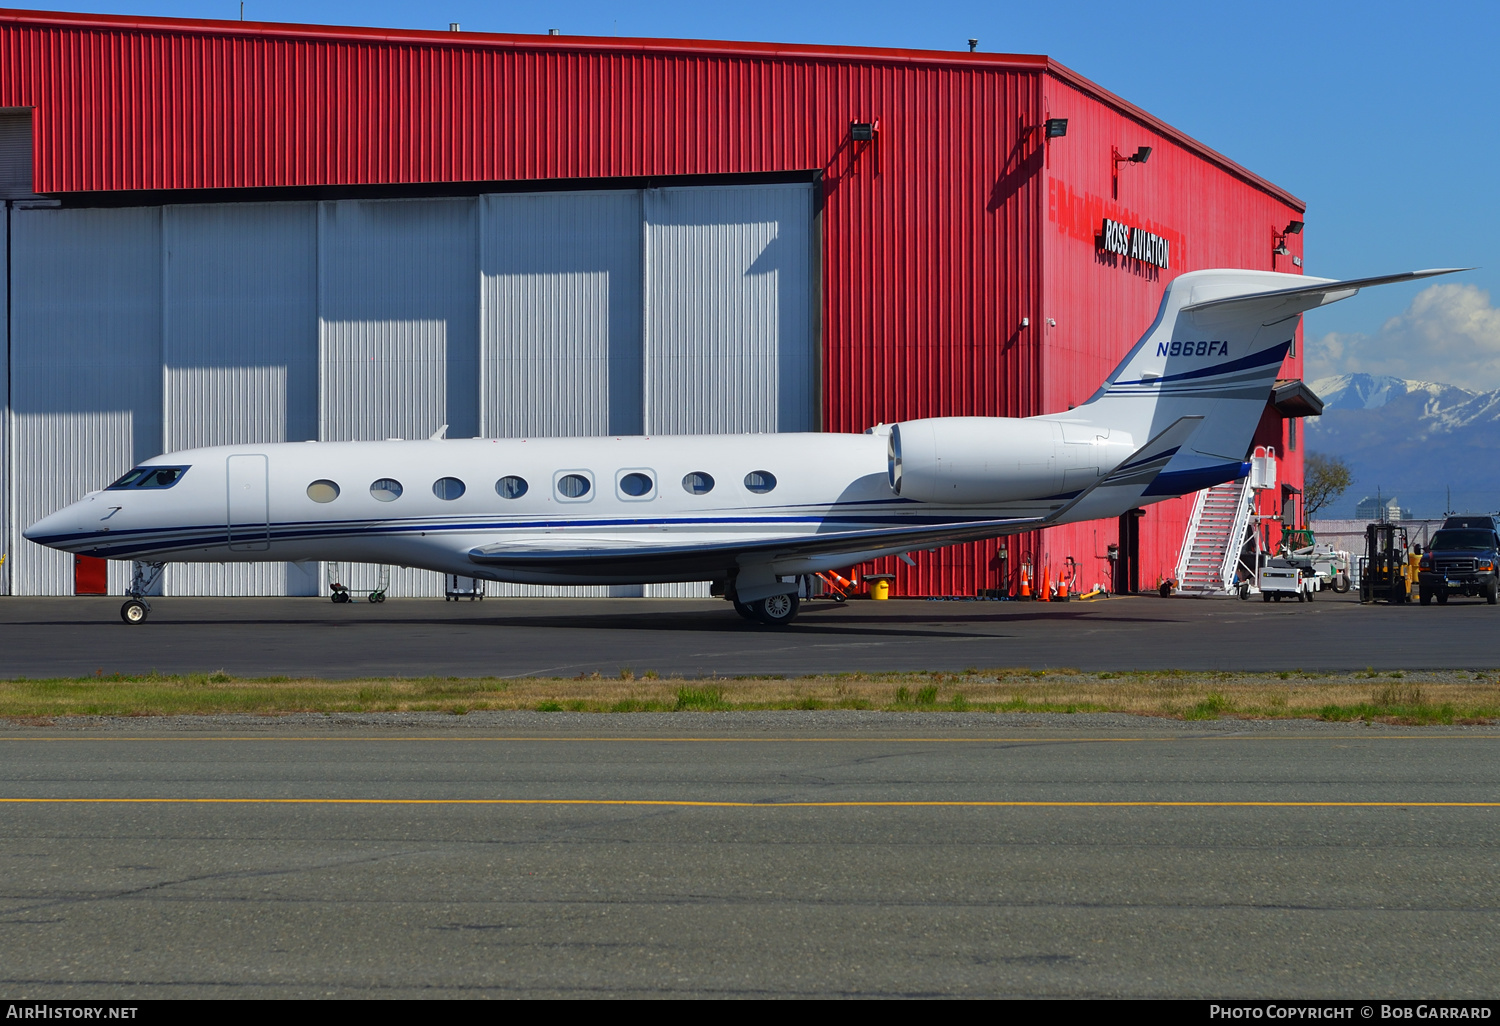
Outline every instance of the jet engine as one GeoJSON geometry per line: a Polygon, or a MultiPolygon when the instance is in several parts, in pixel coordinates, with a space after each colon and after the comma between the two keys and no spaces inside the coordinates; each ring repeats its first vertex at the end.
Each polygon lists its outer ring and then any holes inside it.
{"type": "Polygon", "coordinates": [[[918,420],[891,425],[888,443],[888,471],[891,490],[903,498],[924,502],[966,505],[992,504],[1018,500],[1069,497],[1094,483],[1101,475],[1110,472],[1134,450],[1133,440],[1119,431],[1087,424],[1038,418],[953,417],[918,420]]]}

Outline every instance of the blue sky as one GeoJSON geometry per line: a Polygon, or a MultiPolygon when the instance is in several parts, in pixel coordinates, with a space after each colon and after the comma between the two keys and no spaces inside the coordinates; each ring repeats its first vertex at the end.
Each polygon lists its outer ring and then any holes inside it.
{"type": "MultiPolygon", "coordinates": [[[[1422,286],[1377,289],[1308,317],[1307,334],[1318,372],[1367,371],[1412,373],[1411,347],[1456,322],[1469,327],[1480,367],[1466,368],[1462,345],[1420,375],[1471,387],[1500,388],[1500,319],[1489,299],[1500,301],[1500,263],[1488,254],[1500,224],[1500,64],[1493,52],[1500,35],[1500,3],[1266,2],[1239,4],[1137,1],[1129,4],[1055,0],[1027,3],[762,2],[754,4],[561,2],[517,4],[446,0],[441,3],[247,0],[246,19],[440,29],[456,20],[465,30],[736,39],[960,50],[975,36],[984,51],[1048,54],[1305,199],[1307,273],[1341,277],[1433,266],[1480,266],[1480,270],[1450,279],[1471,287],[1411,306],[1422,286]],[[1438,323],[1418,323],[1424,310],[1437,310],[1438,323]],[[1325,334],[1338,341],[1323,351],[1325,334]]],[[[69,10],[145,15],[237,18],[238,0],[203,3],[139,0],[67,4],[69,10]]]]}

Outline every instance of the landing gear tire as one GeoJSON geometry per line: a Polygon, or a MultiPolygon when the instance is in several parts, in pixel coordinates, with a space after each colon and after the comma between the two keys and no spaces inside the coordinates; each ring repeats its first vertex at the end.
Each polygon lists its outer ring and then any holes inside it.
{"type": "Polygon", "coordinates": [[[128,624],[138,624],[144,622],[147,618],[149,611],[148,607],[138,599],[130,599],[123,604],[120,611],[121,619],[128,624]]]}
{"type": "Polygon", "coordinates": [[[800,604],[798,597],[794,592],[789,594],[775,595],[750,603],[755,615],[760,622],[773,626],[785,625],[795,618],[800,604]]]}
{"type": "Polygon", "coordinates": [[[759,619],[752,605],[743,603],[734,598],[733,603],[736,612],[742,617],[747,620],[759,623],[759,619]]]}

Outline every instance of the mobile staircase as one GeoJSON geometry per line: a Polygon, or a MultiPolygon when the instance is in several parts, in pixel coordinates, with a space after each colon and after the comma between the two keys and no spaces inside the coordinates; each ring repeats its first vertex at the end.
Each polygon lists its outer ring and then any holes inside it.
{"type": "Polygon", "coordinates": [[[1244,582],[1237,581],[1239,558],[1254,522],[1254,491],[1248,476],[1203,490],[1197,494],[1177,569],[1177,590],[1184,595],[1213,596],[1239,594],[1244,582]]]}

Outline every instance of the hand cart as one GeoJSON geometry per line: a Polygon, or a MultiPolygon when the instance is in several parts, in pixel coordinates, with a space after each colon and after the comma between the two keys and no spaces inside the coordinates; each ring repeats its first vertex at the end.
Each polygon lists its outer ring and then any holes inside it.
{"type": "Polygon", "coordinates": [[[445,601],[459,601],[466,598],[471,601],[484,599],[486,591],[485,582],[476,578],[452,574],[445,574],[445,601]]]}
{"type": "Polygon", "coordinates": [[[358,601],[362,599],[370,603],[384,603],[390,582],[390,567],[386,565],[375,565],[375,583],[373,588],[355,588],[350,586],[352,564],[346,563],[328,562],[326,566],[327,579],[331,594],[331,600],[335,603],[346,603],[358,601]]]}

